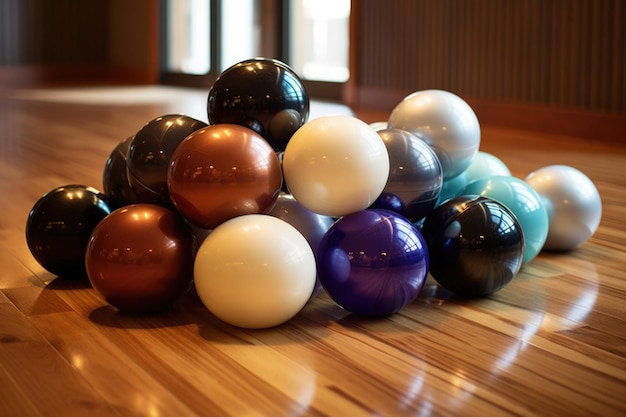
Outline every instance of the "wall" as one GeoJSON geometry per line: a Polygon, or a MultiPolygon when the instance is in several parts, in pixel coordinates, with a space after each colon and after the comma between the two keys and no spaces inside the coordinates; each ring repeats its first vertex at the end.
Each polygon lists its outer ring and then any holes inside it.
{"type": "Polygon", "coordinates": [[[0,0],[0,86],[15,87],[53,83],[104,82],[120,79],[130,82],[156,82],[158,75],[158,14],[158,0],[89,0],[0,0]]]}
{"type": "Polygon", "coordinates": [[[159,74],[159,55],[158,0],[108,0],[109,4],[108,17],[108,48],[109,53],[108,64],[112,70],[114,78],[127,80],[127,82],[148,83],[157,83],[159,74]]]}
{"type": "Polygon", "coordinates": [[[349,91],[352,104],[361,107],[374,107],[389,109],[408,93],[427,88],[445,89],[456,93],[484,110],[482,116],[491,122],[503,117],[514,123],[522,108],[530,120],[519,120],[522,125],[538,117],[546,117],[545,108],[559,112],[601,113],[609,118],[608,124],[625,123],[620,117],[626,113],[626,2],[622,0],[398,0],[384,2],[377,0],[353,0],[353,42],[352,61],[356,66],[349,91]],[[532,108],[541,108],[543,115],[533,112],[532,108]],[[502,113],[507,108],[518,114],[502,113]]]}

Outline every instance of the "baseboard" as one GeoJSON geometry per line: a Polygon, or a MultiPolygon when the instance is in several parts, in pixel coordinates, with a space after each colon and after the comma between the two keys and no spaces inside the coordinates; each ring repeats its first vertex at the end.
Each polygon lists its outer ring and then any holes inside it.
{"type": "Polygon", "coordinates": [[[150,70],[139,68],[114,67],[97,64],[86,63],[88,64],[58,65],[39,66],[35,65],[13,66],[0,66],[0,88],[34,88],[52,86],[108,84],[155,84],[158,80],[158,74],[150,70]]]}
{"type": "MultiPolygon", "coordinates": [[[[579,137],[597,141],[626,142],[626,113],[608,113],[558,107],[538,104],[510,102],[495,100],[478,99],[470,97],[462,97],[472,108],[476,114],[481,124],[536,131],[549,134],[579,137]]],[[[362,109],[369,109],[388,114],[410,92],[368,88],[358,88],[353,96],[351,107],[362,109]]]]}

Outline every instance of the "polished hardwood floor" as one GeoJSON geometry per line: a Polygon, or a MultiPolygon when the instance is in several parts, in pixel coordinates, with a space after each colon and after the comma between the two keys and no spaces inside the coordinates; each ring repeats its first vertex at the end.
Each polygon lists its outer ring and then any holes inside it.
{"type": "MultiPolygon", "coordinates": [[[[0,100],[0,416],[392,416],[401,415],[424,416],[626,416],[626,147],[622,138],[598,138],[594,141],[483,125],[482,149],[501,158],[518,178],[548,164],[570,164],[593,179],[603,199],[603,219],[595,235],[578,249],[565,253],[541,253],[506,287],[489,298],[469,300],[454,297],[429,279],[416,301],[395,315],[374,320],[350,315],[323,294],[312,300],[295,318],[280,326],[264,330],[245,330],[222,323],[203,307],[193,290],[169,312],[147,315],[125,315],[108,306],[86,282],[57,279],[38,265],[26,247],[24,229],[28,211],[42,194],[60,185],[80,183],[100,188],[104,162],[115,145],[157,115],[172,113],[204,114],[204,92],[153,87],[144,89],[114,89],[3,91],[0,100]]],[[[313,113],[322,114],[346,109],[314,102],[313,113]]],[[[367,123],[387,116],[374,112],[356,112],[367,123]]]]}

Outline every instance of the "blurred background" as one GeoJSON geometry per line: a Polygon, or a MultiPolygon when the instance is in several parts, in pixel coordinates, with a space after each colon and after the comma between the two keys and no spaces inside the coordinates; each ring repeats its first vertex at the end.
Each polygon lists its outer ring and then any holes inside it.
{"type": "Polygon", "coordinates": [[[304,79],[311,97],[342,102],[353,107],[389,111],[403,96],[420,89],[437,88],[454,92],[470,102],[482,121],[570,133],[580,136],[622,138],[626,127],[626,2],[620,0],[265,0],[0,0],[0,89],[72,85],[129,85],[158,84],[208,88],[222,70],[241,60],[261,56],[279,59],[287,63],[304,79]]]}

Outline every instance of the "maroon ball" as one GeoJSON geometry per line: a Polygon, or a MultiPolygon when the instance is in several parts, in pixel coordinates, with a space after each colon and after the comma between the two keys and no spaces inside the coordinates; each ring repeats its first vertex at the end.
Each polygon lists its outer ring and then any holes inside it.
{"type": "Polygon", "coordinates": [[[198,246],[194,234],[182,217],[176,212],[160,206],[149,204],[136,204],[117,209],[103,220],[94,230],[88,241],[85,259],[86,270],[92,285],[108,303],[121,311],[133,313],[144,313],[165,310],[178,300],[191,287],[194,257],[198,246]]]}

